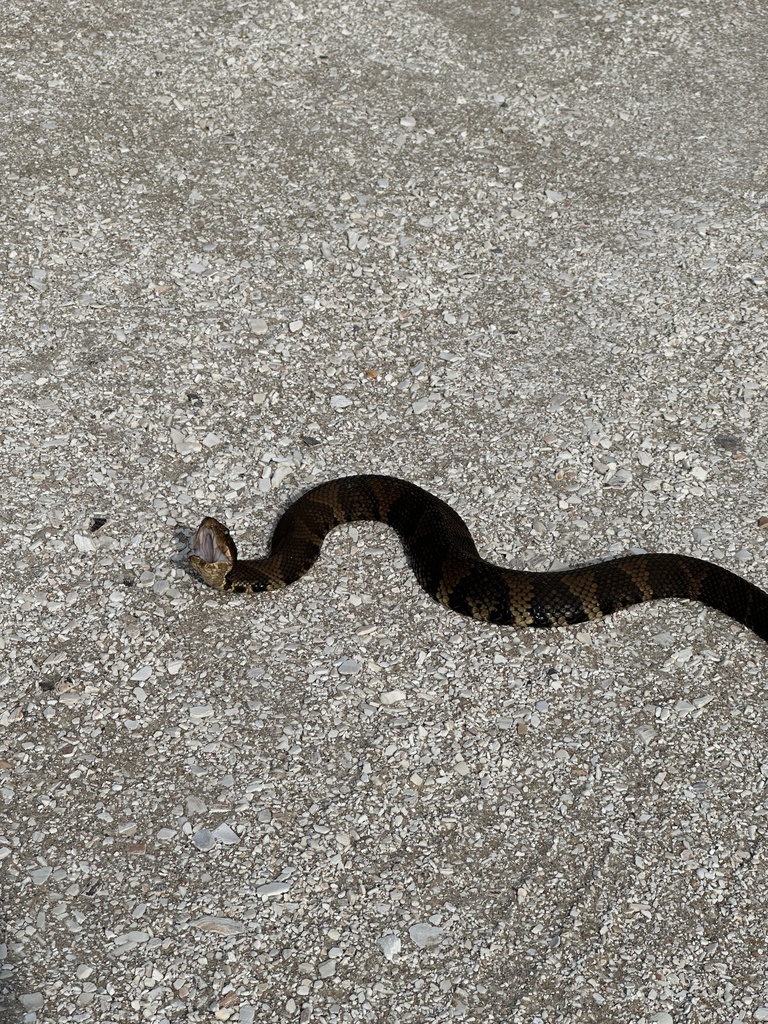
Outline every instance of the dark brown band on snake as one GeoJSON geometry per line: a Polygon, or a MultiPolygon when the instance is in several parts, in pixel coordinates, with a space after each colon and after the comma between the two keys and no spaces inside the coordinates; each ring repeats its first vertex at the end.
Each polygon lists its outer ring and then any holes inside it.
{"type": "Polygon", "coordinates": [[[412,483],[389,476],[358,475],[323,483],[301,496],[280,518],[273,533],[270,555],[260,559],[240,560],[228,529],[213,518],[204,518],[193,539],[190,563],[205,582],[218,589],[250,593],[283,588],[301,578],[317,560],[326,534],[339,524],[363,520],[381,521],[398,532],[418,582],[432,597],[450,609],[473,618],[500,625],[548,627],[574,624],[598,618],[635,604],[663,598],[687,598],[719,610],[768,640],[768,594],[739,576],[712,563],[685,555],[667,554],[632,555],[569,570],[550,572],[525,572],[493,565],[480,556],[465,522],[447,503],[412,483]]]}

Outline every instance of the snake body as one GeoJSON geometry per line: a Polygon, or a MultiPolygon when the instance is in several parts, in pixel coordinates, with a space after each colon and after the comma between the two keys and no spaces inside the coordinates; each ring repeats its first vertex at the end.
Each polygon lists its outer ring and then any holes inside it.
{"type": "Polygon", "coordinates": [[[242,561],[227,528],[212,517],[205,518],[195,532],[189,562],[205,582],[218,589],[242,593],[281,589],[302,577],[317,560],[326,534],[338,524],[363,520],[381,521],[398,532],[417,580],[427,593],[448,608],[481,621],[502,625],[548,627],[574,624],[596,619],[635,604],[663,598],[688,598],[719,610],[768,640],[768,593],[735,574],[715,564],[685,555],[652,553],[627,556],[564,571],[532,572],[509,569],[487,562],[479,554],[466,524],[451,506],[413,483],[390,476],[356,475],[322,483],[295,500],[276,524],[268,557],[242,561]]]}

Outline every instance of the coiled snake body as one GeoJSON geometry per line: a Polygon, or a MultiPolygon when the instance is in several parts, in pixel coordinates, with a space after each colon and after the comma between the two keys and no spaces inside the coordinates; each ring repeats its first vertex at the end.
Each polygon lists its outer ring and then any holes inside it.
{"type": "Polygon", "coordinates": [[[268,557],[241,561],[228,529],[213,518],[204,518],[194,537],[189,562],[206,583],[218,589],[242,593],[281,589],[302,577],[318,558],[325,535],[338,524],[370,519],[388,524],[399,534],[419,584],[434,598],[448,608],[478,620],[501,625],[548,627],[575,624],[607,615],[632,605],[662,598],[688,598],[718,609],[768,640],[768,593],[733,573],[708,561],[677,554],[639,554],[563,571],[531,572],[509,569],[489,563],[480,556],[465,522],[448,504],[414,484],[390,476],[358,475],[325,482],[304,494],[288,508],[275,527],[268,557]]]}

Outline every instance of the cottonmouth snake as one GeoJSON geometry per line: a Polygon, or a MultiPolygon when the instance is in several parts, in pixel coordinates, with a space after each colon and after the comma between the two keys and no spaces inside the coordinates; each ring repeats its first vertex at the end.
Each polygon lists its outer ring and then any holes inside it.
{"type": "Polygon", "coordinates": [[[326,482],[307,492],[288,508],[275,527],[268,557],[240,561],[228,529],[213,518],[204,518],[193,539],[189,562],[206,583],[216,588],[241,593],[280,589],[301,578],[317,560],[326,533],[341,523],[363,520],[382,521],[398,532],[419,584],[434,598],[452,610],[482,621],[504,625],[548,627],[585,622],[641,602],[664,598],[689,598],[722,611],[768,641],[768,593],[722,567],[690,556],[670,554],[631,555],[566,571],[530,572],[498,567],[481,558],[465,522],[448,504],[414,484],[390,476],[358,475],[326,482]]]}

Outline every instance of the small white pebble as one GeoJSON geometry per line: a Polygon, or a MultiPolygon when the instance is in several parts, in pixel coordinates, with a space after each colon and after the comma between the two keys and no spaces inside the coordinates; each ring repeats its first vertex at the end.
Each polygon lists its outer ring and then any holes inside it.
{"type": "Polygon", "coordinates": [[[240,934],[245,931],[245,924],[228,918],[209,916],[204,916],[190,923],[194,927],[203,931],[221,935],[231,935],[240,934]]]}
{"type": "Polygon", "coordinates": [[[431,408],[433,403],[429,398],[424,397],[413,402],[411,407],[414,414],[419,415],[431,408]]]}
{"type": "Polygon", "coordinates": [[[214,708],[210,705],[206,705],[202,706],[192,706],[189,711],[190,717],[196,720],[201,720],[210,717],[214,714],[214,708]]]}
{"type": "Polygon", "coordinates": [[[635,733],[644,745],[648,746],[657,735],[656,729],[651,724],[647,724],[639,726],[635,729],[635,733]]]}
{"type": "Polygon", "coordinates": [[[434,946],[440,943],[445,932],[442,928],[434,926],[426,922],[420,922],[409,927],[409,935],[413,943],[422,948],[434,946]]]}
{"type": "Polygon", "coordinates": [[[346,659],[340,663],[337,670],[340,675],[352,676],[358,674],[361,670],[361,663],[355,659],[346,659]]]}
{"type": "Polygon", "coordinates": [[[406,699],[407,695],[406,691],[399,689],[394,689],[380,693],[379,697],[381,704],[388,706],[397,703],[406,699]]]}
{"type": "Polygon", "coordinates": [[[289,891],[291,887],[292,883],[287,881],[273,881],[257,887],[256,892],[259,896],[265,897],[281,895],[289,891]]]}
{"type": "Polygon", "coordinates": [[[378,944],[385,958],[391,962],[394,956],[400,953],[402,945],[400,937],[394,933],[389,933],[378,938],[378,944]]]}
{"type": "Polygon", "coordinates": [[[213,838],[224,845],[235,845],[240,842],[240,838],[228,824],[222,823],[215,828],[212,833],[213,838]]]}
{"type": "Polygon", "coordinates": [[[28,1013],[32,1013],[44,1005],[44,998],[43,994],[39,992],[27,993],[22,994],[18,997],[23,1007],[28,1013]]]}
{"type": "Polygon", "coordinates": [[[213,849],[215,845],[215,842],[212,831],[206,828],[201,828],[196,832],[192,838],[193,845],[199,850],[203,852],[207,852],[213,849]]]}
{"type": "Polygon", "coordinates": [[[336,961],[332,959],[328,959],[319,965],[318,972],[320,978],[329,978],[335,975],[337,967],[336,961]]]}

